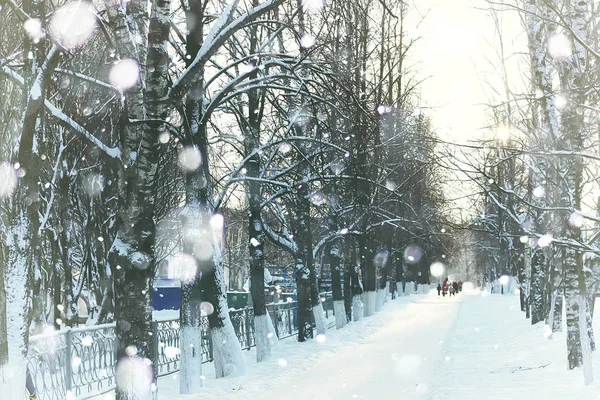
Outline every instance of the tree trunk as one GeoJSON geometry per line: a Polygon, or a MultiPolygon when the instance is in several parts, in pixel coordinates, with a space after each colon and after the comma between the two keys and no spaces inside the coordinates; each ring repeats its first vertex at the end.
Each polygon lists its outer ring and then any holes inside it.
{"type": "Polygon", "coordinates": [[[359,250],[363,283],[364,292],[362,296],[364,304],[364,316],[366,317],[374,315],[376,308],[377,292],[375,263],[373,261],[373,252],[370,246],[367,247],[366,234],[359,235],[359,250]]]}
{"type": "Polygon", "coordinates": [[[543,249],[536,245],[532,259],[531,266],[531,289],[529,299],[530,297],[531,311],[531,318],[532,326],[544,320],[544,305],[542,289],[546,261],[543,249]]]}
{"type": "Polygon", "coordinates": [[[311,314],[312,308],[310,302],[310,271],[304,264],[302,257],[297,257],[295,268],[297,290],[298,322],[298,341],[303,342],[313,337],[312,322],[311,314]]]}
{"type": "MultiPolygon", "coordinates": [[[[265,278],[263,249],[264,235],[260,210],[260,184],[254,181],[249,181],[247,184],[249,208],[248,233],[249,243],[248,242],[250,262],[250,285],[254,316],[257,363],[266,360],[271,356],[271,340],[269,337],[270,331],[268,323],[266,309],[264,285],[265,278]]],[[[259,155],[257,154],[248,162],[247,173],[248,177],[258,177],[259,173],[259,155]]]]}
{"type": "Polygon", "coordinates": [[[228,376],[239,376],[245,373],[246,367],[240,344],[230,319],[227,301],[224,274],[220,250],[217,241],[213,239],[214,253],[212,259],[213,265],[213,269],[205,273],[201,282],[203,290],[204,300],[214,306],[214,313],[208,315],[209,325],[209,333],[212,339],[215,371],[217,378],[228,376]]]}
{"type": "Polygon", "coordinates": [[[552,332],[562,332],[562,325],[563,303],[563,296],[557,293],[554,300],[553,316],[552,323],[552,332]]]}
{"type": "Polygon", "coordinates": [[[326,263],[330,265],[332,284],[332,294],[334,305],[334,311],[336,323],[336,329],[340,329],[344,327],[347,321],[346,316],[346,312],[343,294],[342,290],[340,268],[341,270],[340,261],[340,252],[338,244],[334,244],[327,250],[329,250],[326,254],[328,255],[326,263]]]}
{"type": "Polygon", "coordinates": [[[577,273],[577,267],[574,255],[574,251],[567,249],[566,252],[565,269],[566,273],[565,286],[565,295],[567,326],[567,341],[568,361],[569,369],[579,368],[582,363],[581,343],[579,317],[580,313],[577,273]]]}
{"type": "MultiPolygon", "coordinates": [[[[246,176],[251,179],[245,183],[249,209],[248,232],[248,243],[250,263],[250,278],[251,292],[254,316],[257,363],[269,358],[271,354],[271,344],[273,333],[270,327],[268,314],[266,308],[264,289],[264,259],[263,246],[265,238],[261,215],[261,183],[256,179],[261,178],[261,156],[257,152],[260,145],[261,123],[264,107],[264,91],[256,90],[248,91],[248,127],[244,133],[245,155],[253,154],[246,164],[246,176]]],[[[250,54],[256,53],[258,44],[257,27],[253,25],[250,29],[250,54]]],[[[258,77],[258,68],[254,68],[247,78],[252,81],[258,77]]],[[[252,7],[258,6],[258,0],[253,0],[252,7]]]]}
{"type": "Polygon", "coordinates": [[[344,274],[344,292],[345,306],[347,318],[347,322],[352,322],[352,308],[354,295],[353,290],[353,286],[357,279],[355,268],[357,260],[356,259],[356,250],[353,239],[347,237],[344,243],[346,247],[347,255],[344,274]]]}
{"type": "MultiPolygon", "coordinates": [[[[25,378],[25,359],[27,355],[29,338],[29,329],[31,321],[31,294],[32,264],[35,240],[32,232],[33,228],[31,221],[25,210],[25,203],[19,201],[15,203],[13,213],[10,217],[6,238],[7,260],[4,278],[5,299],[4,312],[1,317],[0,326],[5,326],[6,343],[9,344],[5,355],[0,362],[0,390],[10,398],[20,399],[24,398],[25,378]]],[[[18,188],[15,199],[25,198],[24,193],[18,188]]]]}
{"type": "MultiPolygon", "coordinates": [[[[181,364],[179,381],[181,394],[190,394],[197,393],[201,390],[202,384],[200,377],[202,373],[202,318],[203,314],[201,281],[203,277],[203,272],[212,268],[211,258],[212,252],[198,249],[198,254],[195,254],[194,245],[202,242],[202,247],[206,246],[207,237],[196,237],[193,232],[197,232],[197,225],[207,227],[206,221],[209,217],[199,204],[194,204],[190,202],[181,214],[183,233],[183,251],[180,262],[174,265],[180,270],[175,272],[181,279],[180,332],[180,356],[181,364]],[[192,257],[193,263],[186,257],[192,257]]],[[[188,175],[186,187],[193,191],[193,183],[194,177],[188,175]]],[[[206,308],[205,314],[212,311],[210,306],[206,308]]],[[[192,191],[189,196],[194,196],[192,191]]]]}

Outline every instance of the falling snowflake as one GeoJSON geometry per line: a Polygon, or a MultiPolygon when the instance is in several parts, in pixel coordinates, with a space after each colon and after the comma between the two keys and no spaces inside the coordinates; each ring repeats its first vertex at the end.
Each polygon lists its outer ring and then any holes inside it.
{"type": "Polygon", "coordinates": [[[521,243],[525,244],[529,241],[529,237],[527,236],[521,236],[519,239],[521,243]]]}
{"type": "Polygon", "coordinates": [[[213,304],[209,302],[202,302],[200,306],[202,314],[202,315],[207,316],[211,315],[213,314],[215,310],[213,304]]]}
{"type": "Polygon", "coordinates": [[[89,39],[96,25],[96,15],[92,12],[90,3],[84,2],[72,2],[61,7],[53,13],[49,26],[49,32],[51,37],[63,47],[67,49],[72,50],[81,46],[89,39]]]}
{"type": "Polygon", "coordinates": [[[104,179],[102,175],[94,173],[90,173],[82,177],[83,183],[83,188],[86,193],[91,197],[96,197],[100,195],[103,191],[105,186],[104,179]]]}
{"type": "Polygon", "coordinates": [[[569,57],[572,53],[572,44],[570,39],[566,35],[562,34],[556,34],[548,39],[548,46],[547,44],[548,52],[551,57],[557,60],[564,60],[569,57]]]}
{"type": "Polygon", "coordinates": [[[433,262],[435,263],[431,264],[430,269],[431,275],[437,278],[441,277],[444,273],[445,269],[444,265],[440,262],[433,262]]]}
{"type": "Polygon", "coordinates": [[[246,62],[248,63],[243,63],[239,65],[239,72],[243,74],[248,73],[254,70],[254,66],[252,63],[246,62]]]}
{"type": "Polygon", "coordinates": [[[109,74],[109,82],[115,87],[122,91],[129,89],[135,86],[139,79],[139,65],[135,60],[125,59],[126,60],[121,60],[115,63],[112,67],[109,74]]]}
{"type": "Polygon", "coordinates": [[[316,42],[316,38],[313,36],[309,34],[305,34],[301,39],[300,41],[300,45],[304,48],[308,49],[314,46],[316,42]]]}
{"type": "Polygon", "coordinates": [[[284,142],[279,145],[279,151],[283,154],[284,154],[288,153],[291,149],[292,148],[290,144],[286,142],[284,142]]]}
{"type": "Polygon", "coordinates": [[[189,146],[191,147],[186,147],[180,151],[178,158],[180,166],[184,171],[189,172],[197,170],[200,166],[202,161],[201,154],[198,148],[194,146],[189,146]]]}
{"type": "Polygon", "coordinates": [[[137,354],[137,350],[136,346],[130,345],[132,346],[127,346],[126,350],[125,348],[125,352],[128,356],[132,357],[136,355],[137,354]]]}
{"type": "Polygon", "coordinates": [[[539,186],[538,186],[532,190],[534,191],[532,192],[533,196],[540,198],[544,196],[545,195],[545,191],[543,187],[539,186]]]}
{"type": "Polygon", "coordinates": [[[23,26],[28,35],[34,43],[40,43],[38,42],[46,36],[42,28],[42,25],[40,20],[36,18],[32,18],[25,21],[23,26]]]}
{"type": "Polygon", "coordinates": [[[324,0],[302,0],[302,4],[305,10],[309,11],[310,12],[317,12],[324,8],[324,0]]]}
{"type": "Polygon", "coordinates": [[[223,228],[224,224],[224,219],[223,215],[219,214],[214,214],[211,218],[210,223],[211,227],[216,230],[219,230],[223,228]]]}
{"type": "Polygon", "coordinates": [[[546,235],[542,235],[538,240],[538,246],[541,247],[548,247],[551,243],[553,240],[553,236],[550,234],[544,234],[546,235]]]}
{"type": "Polygon", "coordinates": [[[568,102],[567,98],[564,96],[559,94],[554,97],[554,106],[559,110],[561,110],[565,108],[568,102]]]}
{"type": "Polygon", "coordinates": [[[404,252],[404,256],[405,260],[408,264],[414,264],[419,262],[423,254],[423,250],[418,246],[414,245],[409,245],[411,246],[407,246],[404,252]]]}
{"type": "Polygon", "coordinates": [[[117,386],[127,393],[129,393],[135,398],[148,398],[148,394],[151,390],[152,381],[153,374],[151,364],[147,360],[136,356],[120,359],[117,365],[115,374],[117,386]]]}
{"type": "Polygon", "coordinates": [[[78,370],[82,363],[82,361],[80,357],[75,356],[72,359],[71,365],[74,372],[78,371],[78,370]]]}
{"type": "Polygon", "coordinates": [[[197,271],[197,265],[196,261],[193,256],[184,253],[180,253],[169,260],[169,269],[173,270],[176,276],[177,276],[183,281],[190,281],[194,279],[196,275],[197,271]]]}
{"type": "Polygon", "coordinates": [[[583,216],[579,213],[577,212],[573,212],[569,217],[569,224],[574,227],[579,228],[583,225],[584,221],[584,220],[583,216]]]}
{"type": "Polygon", "coordinates": [[[180,352],[180,350],[178,347],[169,346],[164,348],[164,353],[167,358],[174,358],[178,356],[180,352]]]}
{"type": "Polygon", "coordinates": [[[169,133],[168,132],[164,132],[159,135],[159,142],[163,144],[168,143],[171,137],[169,133]]]}

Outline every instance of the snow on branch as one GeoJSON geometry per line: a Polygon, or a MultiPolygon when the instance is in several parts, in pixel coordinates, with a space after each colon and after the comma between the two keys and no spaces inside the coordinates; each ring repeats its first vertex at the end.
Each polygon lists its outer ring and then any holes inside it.
{"type": "MultiPolygon", "coordinates": [[[[108,156],[114,159],[120,159],[121,155],[120,149],[117,147],[110,147],[101,142],[100,140],[55,106],[48,100],[44,100],[44,104],[45,106],[55,118],[68,127],[79,133],[92,144],[96,146],[108,156]]],[[[24,78],[6,66],[3,66],[1,72],[8,77],[14,82],[24,87],[24,78]]]]}
{"type": "Polygon", "coordinates": [[[276,232],[267,224],[263,220],[263,228],[266,234],[273,243],[291,253],[294,254],[298,252],[298,247],[295,241],[289,240],[284,237],[276,232]]]}
{"type": "Polygon", "coordinates": [[[60,135],[60,143],[56,157],[56,161],[53,170],[53,175],[51,181],[51,186],[50,197],[47,203],[46,209],[43,215],[40,215],[40,225],[38,229],[38,235],[41,235],[50,217],[50,213],[52,209],[54,203],[56,183],[60,169],[60,165],[64,151],[67,147],[64,143],[63,134],[61,130],[60,135]]]}
{"type": "Polygon", "coordinates": [[[120,93],[119,89],[111,85],[110,84],[84,74],[79,73],[74,71],[57,68],[55,71],[62,74],[72,76],[84,81],[89,82],[102,87],[109,89],[118,93],[120,93]]]}
{"type": "Polygon", "coordinates": [[[234,12],[239,0],[233,0],[225,9],[220,17],[206,37],[203,44],[194,60],[174,83],[169,93],[170,99],[176,99],[182,97],[193,83],[197,81],[202,72],[203,68],[210,59],[225,43],[231,36],[251,22],[277,7],[285,1],[283,0],[269,0],[243,14],[235,20],[231,21],[234,12]]]}

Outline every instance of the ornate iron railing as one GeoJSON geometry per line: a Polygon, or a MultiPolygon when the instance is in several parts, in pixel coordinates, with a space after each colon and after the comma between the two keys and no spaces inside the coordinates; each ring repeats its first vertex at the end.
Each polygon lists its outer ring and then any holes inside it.
{"type": "Polygon", "coordinates": [[[298,332],[298,324],[297,307],[296,303],[281,303],[281,304],[268,305],[268,310],[274,325],[275,332],[278,338],[281,339],[296,335],[298,332]]]}
{"type": "Polygon", "coordinates": [[[235,331],[242,348],[246,350],[256,345],[255,344],[255,336],[253,320],[254,313],[252,308],[248,307],[243,309],[230,311],[230,318],[235,331]]]}
{"type": "MultiPolygon", "coordinates": [[[[38,400],[84,400],[113,390],[115,386],[116,345],[115,323],[103,325],[63,330],[30,337],[30,350],[28,358],[28,371],[38,400]]],[[[155,320],[153,324],[153,341],[156,357],[154,364],[157,376],[169,375],[179,370],[180,363],[179,320],[155,320]]],[[[288,303],[270,304],[268,308],[277,336],[281,339],[295,335],[298,331],[297,322],[297,303],[288,303]]],[[[230,318],[242,349],[249,349],[255,345],[253,310],[249,308],[230,311],[230,318]]],[[[202,318],[202,358],[204,363],[212,361],[212,344],[208,331],[208,318],[202,318]]]]}

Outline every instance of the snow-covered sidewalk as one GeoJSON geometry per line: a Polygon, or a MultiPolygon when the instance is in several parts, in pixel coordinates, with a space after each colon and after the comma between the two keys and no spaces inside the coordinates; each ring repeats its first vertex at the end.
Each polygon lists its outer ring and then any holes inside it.
{"type": "MultiPolygon", "coordinates": [[[[428,393],[427,388],[432,384],[430,371],[439,363],[442,355],[442,344],[454,325],[457,311],[460,307],[460,298],[440,298],[430,295],[417,295],[401,298],[386,303],[383,310],[376,315],[348,325],[342,330],[329,330],[324,342],[315,340],[307,343],[300,343],[290,340],[280,342],[273,352],[273,360],[258,365],[254,360],[254,351],[245,352],[249,366],[247,374],[243,377],[220,379],[206,379],[203,393],[196,396],[177,396],[177,376],[163,378],[159,383],[159,399],[223,399],[265,399],[276,398],[297,399],[347,399],[356,398],[375,399],[390,395],[428,393]]],[[[211,373],[209,366],[206,372],[211,373]]]]}
{"type": "MultiPolygon", "coordinates": [[[[455,297],[439,298],[433,290],[429,295],[416,295],[387,302],[382,311],[373,316],[348,325],[341,330],[330,329],[324,340],[299,343],[292,339],[283,340],[273,349],[273,359],[256,364],[254,349],[244,353],[248,367],[246,375],[215,380],[212,365],[204,364],[205,379],[201,394],[186,396],[178,395],[178,374],[160,378],[159,383],[159,400],[218,400],[228,399],[251,400],[284,398],[290,400],[382,399],[386,398],[438,400],[456,398],[463,400],[504,400],[561,399],[600,400],[596,384],[584,388],[582,371],[567,371],[565,333],[557,333],[550,341],[544,336],[544,324],[532,327],[519,310],[518,296],[485,295],[478,292],[462,293],[455,297]]],[[[594,371],[600,371],[600,357],[594,353],[594,371]]],[[[595,318],[594,325],[596,332],[600,332],[600,318],[595,318]]]]}
{"type": "MultiPolygon", "coordinates": [[[[583,386],[583,371],[568,371],[565,332],[555,333],[550,340],[542,322],[533,327],[520,311],[518,296],[482,295],[463,295],[456,324],[443,348],[445,362],[439,364],[433,372],[435,380],[429,399],[438,400],[453,398],[464,400],[504,400],[563,399],[592,400],[600,399],[597,383],[587,387],[583,386]]],[[[600,381],[600,359],[597,352],[593,353],[595,378],[600,381]]],[[[600,320],[597,314],[594,323],[594,332],[600,332],[600,320]]]]}

